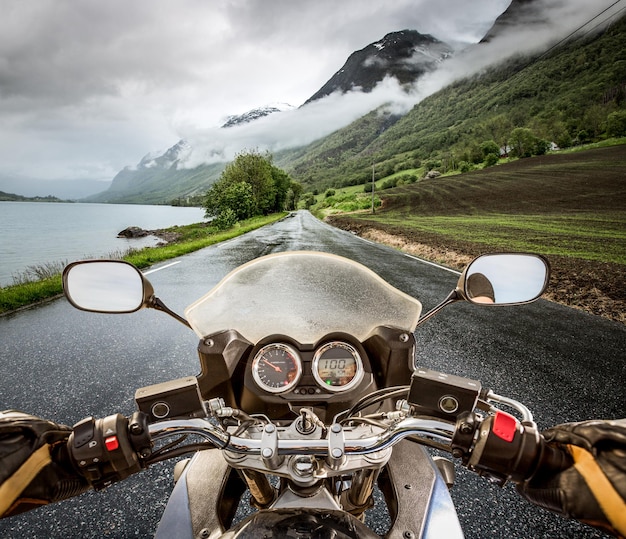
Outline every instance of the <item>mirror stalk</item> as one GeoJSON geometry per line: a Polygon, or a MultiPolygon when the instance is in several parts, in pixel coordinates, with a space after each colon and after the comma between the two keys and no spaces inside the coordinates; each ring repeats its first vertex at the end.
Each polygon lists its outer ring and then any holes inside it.
{"type": "Polygon", "coordinates": [[[191,327],[188,321],[170,309],[157,297],[153,295],[149,299],[146,306],[153,309],[158,310],[167,314],[174,318],[181,323],[191,329],[191,327]]]}
{"type": "Polygon", "coordinates": [[[449,304],[464,300],[465,299],[461,293],[459,293],[458,289],[455,289],[439,304],[432,309],[421,317],[417,323],[416,327],[418,327],[440,311],[449,304]]]}

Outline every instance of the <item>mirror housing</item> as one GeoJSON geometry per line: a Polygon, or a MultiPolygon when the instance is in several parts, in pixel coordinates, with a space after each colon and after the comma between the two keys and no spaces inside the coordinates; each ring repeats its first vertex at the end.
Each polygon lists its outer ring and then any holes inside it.
{"type": "Polygon", "coordinates": [[[64,293],[69,302],[78,309],[85,311],[103,313],[131,313],[147,306],[154,295],[154,290],[150,283],[135,266],[127,262],[118,260],[88,260],[70,263],[64,270],[62,276],[64,293]]]}
{"type": "Polygon", "coordinates": [[[532,302],[540,297],[547,287],[549,279],[550,269],[547,259],[540,255],[523,253],[496,253],[483,255],[476,258],[465,268],[461,274],[456,287],[444,300],[421,317],[416,325],[419,326],[431,318],[446,306],[459,301],[468,301],[473,304],[490,306],[499,305],[518,305],[532,302]]]}
{"type": "Polygon", "coordinates": [[[550,269],[547,259],[539,255],[524,253],[497,253],[483,255],[476,258],[465,268],[460,277],[457,286],[457,291],[463,298],[471,303],[481,305],[516,305],[528,303],[537,300],[547,287],[549,279],[550,269]]]}

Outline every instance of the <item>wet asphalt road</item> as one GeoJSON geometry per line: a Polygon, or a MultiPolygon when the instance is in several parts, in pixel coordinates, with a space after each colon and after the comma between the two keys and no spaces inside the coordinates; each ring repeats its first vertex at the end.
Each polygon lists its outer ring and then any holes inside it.
{"type": "MultiPolygon", "coordinates": [[[[477,379],[496,392],[520,400],[533,411],[540,428],[580,419],[625,417],[626,330],[625,326],[544,301],[513,308],[481,308],[463,304],[452,305],[416,331],[419,365],[477,379]]],[[[117,412],[129,414],[134,410],[133,393],[139,387],[197,373],[196,335],[165,315],[152,311],[115,316],[84,313],[72,309],[64,299],[0,318],[0,409],[17,408],[70,425],[88,415],[100,417],[117,412]]],[[[149,275],[158,295],[174,310],[182,314],[184,307],[208,291],[228,272],[246,261],[272,252],[303,249],[325,251],[348,257],[368,266],[399,289],[420,299],[426,311],[446,296],[456,283],[457,274],[413,259],[384,246],[375,245],[321,223],[304,211],[296,216],[225,243],[180,258],[180,263],[149,275]]],[[[171,489],[171,463],[160,464],[100,493],[88,493],[80,497],[0,522],[0,537],[8,539],[52,537],[151,537],[171,489]]],[[[501,489],[458,467],[453,496],[467,537],[554,538],[603,536],[590,528],[539,510],[519,498],[512,487],[501,489]]]]}

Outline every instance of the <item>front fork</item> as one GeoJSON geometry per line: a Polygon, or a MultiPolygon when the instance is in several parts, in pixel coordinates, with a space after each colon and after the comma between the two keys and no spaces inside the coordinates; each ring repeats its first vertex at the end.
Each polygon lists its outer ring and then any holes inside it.
{"type": "MultiPolygon", "coordinates": [[[[352,474],[349,488],[337,492],[333,487],[328,489],[338,497],[338,502],[344,510],[361,519],[366,511],[373,505],[373,491],[380,469],[375,469],[362,469],[352,474]]],[[[251,504],[260,510],[270,507],[277,499],[277,490],[270,482],[266,474],[255,470],[245,469],[238,469],[239,474],[246,484],[251,495],[251,504]]],[[[329,480],[320,480],[319,484],[312,487],[301,488],[290,481],[290,489],[304,498],[309,496],[330,482],[329,480]]]]}

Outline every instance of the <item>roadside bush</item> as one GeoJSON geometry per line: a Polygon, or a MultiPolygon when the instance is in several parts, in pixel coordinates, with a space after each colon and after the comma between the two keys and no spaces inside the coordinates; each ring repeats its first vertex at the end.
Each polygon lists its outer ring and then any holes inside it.
{"type": "Polygon", "coordinates": [[[607,120],[607,135],[611,137],[617,137],[626,136],[626,111],[617,111],[608,115],[607,120]]]}
{"type": "Polygon", "coordinates": [[[308,209],[317,202],[315,197],[313,193],[305,193],[307,194],[303,195],[300,202],[303,207],[303,208],[308,209]]]}
{"type": "Polygon", "coordinates": [[[391,178],[384,181],[383,182],[381,188],[384,189],[388,189],[396,187],[396,186],[398,182],[398,178],[391,178]]]}
{"type": "Polygon", "coordinates": [[[460,161],[458,165],[460,172],[463,173],[469,172],[473,168],[471,164],[466,161],[460,161]]]}
{"type": "Polygon", "coordinates": [[[494,153],[490,153],[485,157],[484,164],[485,167],[488,167],[496,165],[499,161],[499,155],[498,155],[494,153]]]}
{"type": "Polygon", "coordinates": [[[238,220],[235,211],[230,208],[225,208],[212,220],[211,224],[219,230],[224,230],[229,228],[235,225],[238,220]]]}
{"type": "Polygon", "coordinates": [[[548,151],[550,148],[550,142],[547,141],[542,139],[537,139],[535,146],[534,156],[535,155],[545,155],[548,151]]]}
{"type": "Polygon", "coordinates": [[[325,198],[328,198],[335,195],[336,191],[333,189],[328,189],[325,193],[325,198]]]}

